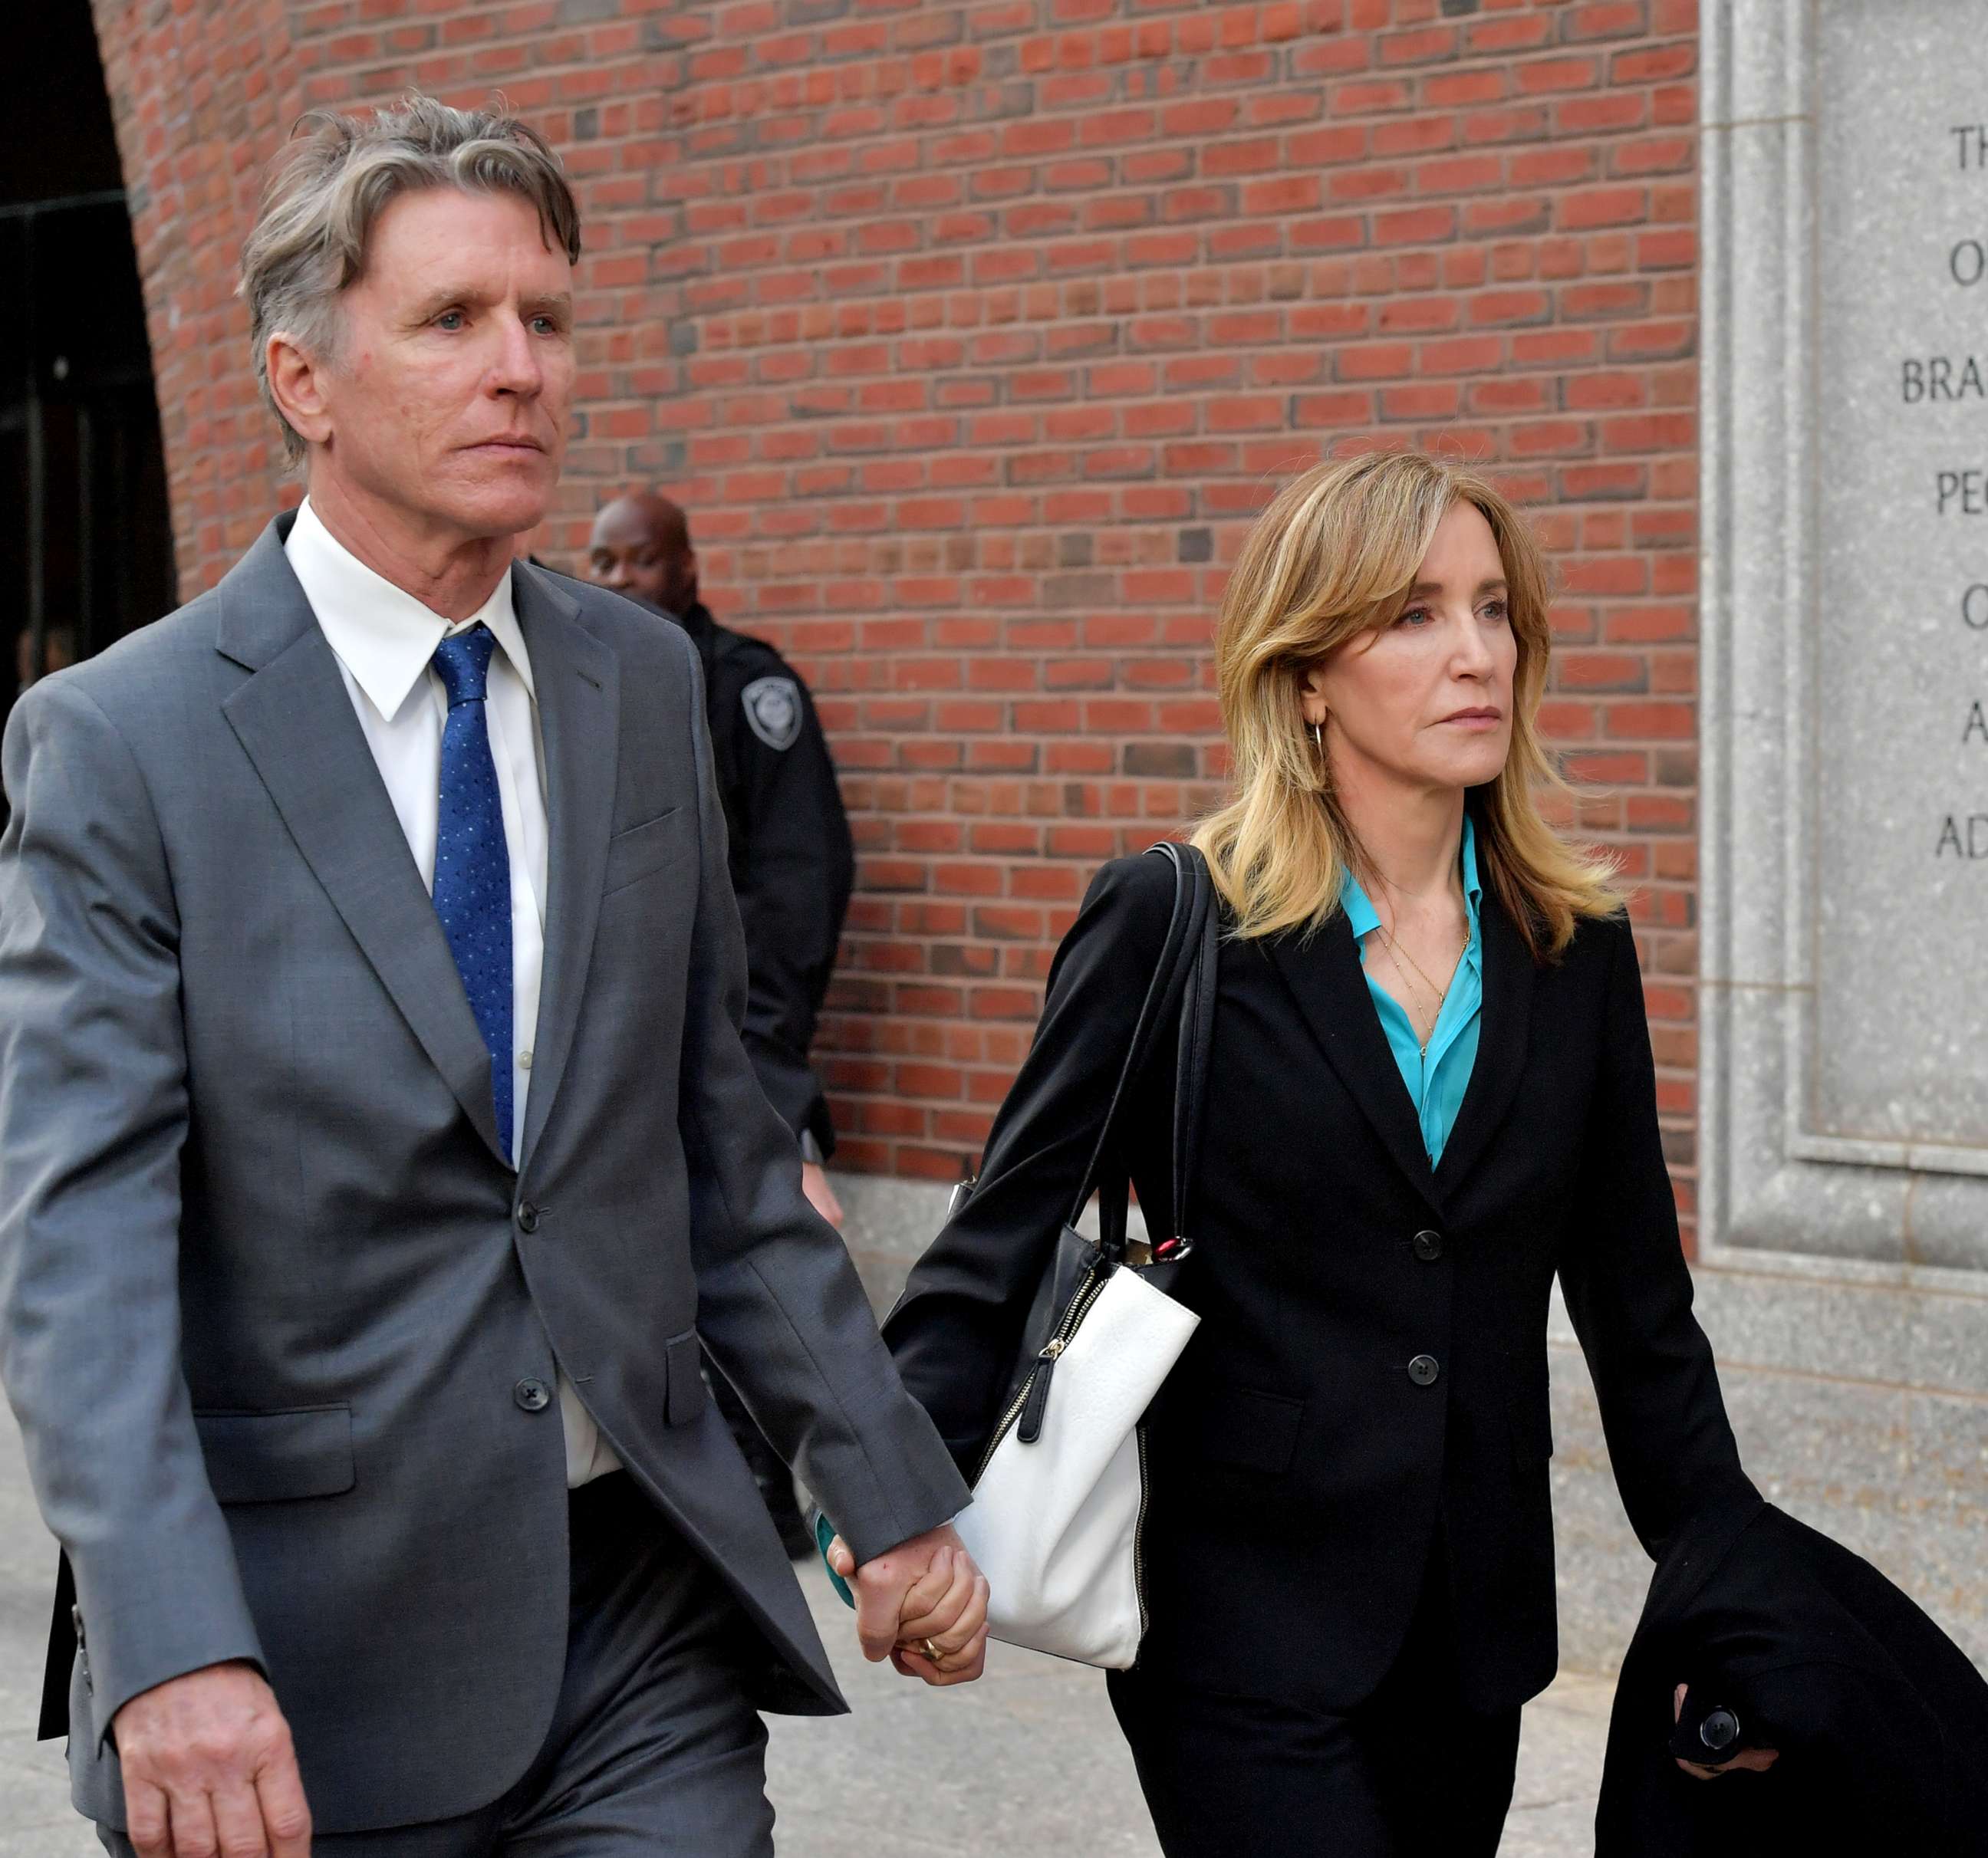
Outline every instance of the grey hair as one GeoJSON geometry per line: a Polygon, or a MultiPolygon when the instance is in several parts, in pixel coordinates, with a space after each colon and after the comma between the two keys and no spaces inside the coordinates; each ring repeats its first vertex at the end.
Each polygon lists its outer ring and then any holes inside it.
{"type": "Polygon", "coordinates": [[[337,299],[363,275],[371,233],[384,210],[401,194],[449,185],[468,192],[516,194],[536,208],[543,237],[576,263],[581,250],[579,211],[560,160],[543,136],[513,116],[493,110],[460,110],[416,94],[366,119],[322,110],[304,116],[272,177],[255,225],[244,247],[239,293],[249,306],[254,370],[261,396],[281,425],[286,454],[293,468],[303,461],[306,444],[284,418],[271,390],[266,360],[269,336],[280,330],[321,363],[335,363],[340,332],[337,299]]]}

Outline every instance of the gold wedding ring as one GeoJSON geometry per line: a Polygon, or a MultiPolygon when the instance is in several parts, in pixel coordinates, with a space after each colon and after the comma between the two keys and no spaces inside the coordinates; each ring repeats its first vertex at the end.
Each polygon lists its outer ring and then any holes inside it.
{"type": "Polygon", "coordinates": [[[925,1654],[930,1661],[936,1665],[942,1662],[943,1654],[931,1638],[928,1637],[922,1640],[922,1648],[925,1654]]]}

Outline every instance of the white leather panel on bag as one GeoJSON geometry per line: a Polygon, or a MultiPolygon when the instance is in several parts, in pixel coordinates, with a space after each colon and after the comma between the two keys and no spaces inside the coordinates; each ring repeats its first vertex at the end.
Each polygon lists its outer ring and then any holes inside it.
{"type": "Polygon", "coordinates": [[[1199,1323],[1199,1317],[1126,1268],[1117,1270],[1107,1281],[1055,1367],[1040,1434],[1033,1444],[1023,1444],[1013,1427],[994,1452],[956,1526],[989,1583],[992,1636],[1015,1644],[1107,1668],[1129,1668],[1135,1660],[1142,1630],[1134,1562],[1143,1488],[1134,1429],[1199,1323]]]}

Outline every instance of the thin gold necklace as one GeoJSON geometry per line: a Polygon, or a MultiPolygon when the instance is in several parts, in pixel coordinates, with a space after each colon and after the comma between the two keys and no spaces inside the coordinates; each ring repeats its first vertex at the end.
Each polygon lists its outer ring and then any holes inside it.
{"type": "MultiPolygon", "coordinates": [[[[1381,926],[1391,952],[1405,961],[1428,990],[1435,995],[1436,1004],[1428,1037],[1420,1042],[1418,1049],[1422,1059],[1426,1059],[1428,1046],[1438,1023],[1450,985],[1453,985],[1456,970],[1453,967],[1450,981],[1439,988],[1397,939],[1391,928],[1384,924],[1381,926]]],[[[1468,920],[1456,960],[1459,965],[1469,943],[1468,920]]]]}

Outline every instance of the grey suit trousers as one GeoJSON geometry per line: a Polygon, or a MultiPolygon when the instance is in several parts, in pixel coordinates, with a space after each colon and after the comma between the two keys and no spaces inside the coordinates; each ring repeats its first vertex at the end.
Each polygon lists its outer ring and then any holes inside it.
{"type": "MultiPolygon", "coordinates": [[[[773,1811],[764,1795],[765,1725],[746,1698],[743,1665],[765,1660],[757,1634],[724,1584],[623,1473],[614,1473],[570,1493],[570,1613],[564,1677],[551,1728],[540,1752],[522,1779],[496,1802],[475,1813],[416,1826],[317,1836],[312,1843],[316,1858],[773,1858],[773,1811]]],[[[99,1839],[117,1858],[134,1858],[126,1835],[100,1826],[99,1839]]],[[[445,1720],[432,1725],[438,1741],[450,1733],[445,1720]]]]}

